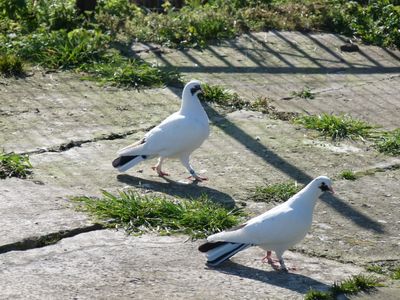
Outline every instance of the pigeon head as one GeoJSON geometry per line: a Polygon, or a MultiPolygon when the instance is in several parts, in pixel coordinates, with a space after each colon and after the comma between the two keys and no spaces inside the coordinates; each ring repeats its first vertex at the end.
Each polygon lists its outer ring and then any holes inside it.
{"type": "Polygon", "coordinates": [[[331,179],[325,176],[318,176],[314,181],[315,183],[322,192],[325,192],[329,191],[330,193],[334,193],[334,191],[332,187],[332,183],[331,179]]]}
{"type": "Polygon", "coordinates": [[[193,80],[186,84],[183,92],[184,96],[185,94],[189,94],[192,96],[197,95],[202,92],[201,83],[197,80],[193,80]]]}

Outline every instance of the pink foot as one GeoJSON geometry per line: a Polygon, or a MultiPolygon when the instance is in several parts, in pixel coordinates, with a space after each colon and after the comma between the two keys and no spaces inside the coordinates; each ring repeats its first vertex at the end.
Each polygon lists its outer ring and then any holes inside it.
{"type": "Polygon", "coordinates": [[[281,267],[278,260],[272,259],[271,255],[272,253],[271,251],[267,251],[267,255],[262,258],[261,261],[263,263],[268,263],[275,271],[279,271],[281,268],[281,267]]]}
{"type": "Polygon", "coordinates": [[[195,176],[190,176],[186,179],[188,179],[192,181],[196,181],[196,180],[201,182],[204,181],[208,180],[208,178],[206,177],[202,177],[197,175],[195,176]]]}
{"type": "Polygon", "coordinates": [[[152,167],[153,171],[154,169],[160,177],[169,176],[171,175],[168,173],[163,172],[162,170],[157,168],[158,167],[153,166],[155,167],[152,167]]]}

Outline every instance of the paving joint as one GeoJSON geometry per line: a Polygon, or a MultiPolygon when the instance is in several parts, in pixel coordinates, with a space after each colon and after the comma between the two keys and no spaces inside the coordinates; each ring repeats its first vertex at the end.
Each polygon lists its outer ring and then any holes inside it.
{"type": "Polygon", "coordinates": [[[98,137],[95,137],[91,139],[77,140],[71,140],[67,142],[54,146],[47,148],[40,148],[35,150],[23,152],[17,154],[24,155],[29,155],[46,153],[51,152],[57,152],[57,153],[66,151],[71,149],[75,147],[79,147],[84,144],[93,143],[101,141],[112,140],[122,139],[128,136],[136,133],[142,131],[146,132],[153,128],[153,125],[146,128],[136,129],[129,130],[121,133],[114,133],[104,134],[98,137]]]}
{"type": "Polygon", "coordinates": [[[69,238],[84,233],[105,229],[104,225],[97,223],[88,226],[71,229],[66,230],[62,230],[55,232],[39,236],[29,237],[17,242],[12,243],[3,245],[0,246],[0,255],[11,251],[24,251],[48,246],[53,245],[57,243],[61,240],[65,238],[69,238]]]}

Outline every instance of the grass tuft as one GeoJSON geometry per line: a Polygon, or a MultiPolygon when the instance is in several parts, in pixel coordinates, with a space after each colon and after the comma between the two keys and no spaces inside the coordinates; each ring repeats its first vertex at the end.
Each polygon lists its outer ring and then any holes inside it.
{"type": "Polygon", "coordinates": [[[250,102],[247,101],[241,98],[237,93],[233,93],[226,90],[220,86],[214,85],[203,84],[202,87],[204,93],[200,95],[200,100],[207,102],[215,103],[223,107],[227,107],[235,109],[243,109],[250,106],[250,102]]]}
{"type": "Polygon", "coordinates": [[[139,234],[148,231],[157,231],[162,234],[179,233],[184,233],[196,238],[200,238],[225,229],[237,225],[243,213],[238,209],[228,210],[220,205],[214,203],[209,199],[205,195],[197,199],[188,200],[182,199],[172,201],[164,197],[152,196],[143,196],[134,191],[120,192],[117,196],[103,190],[103,195],[101,199],[86,197],[75,197],[73,200],[81,203],[84,210],[101,220],[111,220],[107,223],[111,226],[122,226],[129,232],[139,234]]]}
{"type": "Polygon", "coordinates": [[[0,179],[4,179],[10,177],[26,178],[31,172],[32,166],[27,155],[22,155],[11,153],[6,154],[0,152],[0,179]]]}
{"type": "Polygon", "coordinates": [[[319,291],[314,289],[310,289],[305,295],[304,300],[333,300],[332,294],[328,291],[329,292],[319,291]]]}
{"type": "Polygon", "coordinates": [[[344,170],[340,173],[340,177],[343,179],[348,180],[355,180],[357,179],[357,175],[351,170],[344,170]]]}
{"type": "Polygon", "coordinates": [[[181,76],[178,72],[172,71],[165,71],[149,64],[135,59],[125,59],[118,55],[111,55],[104,58],[104,61],[88,64],[82,68],[91,75],[85,79],[96,80],[103,84],[109,84],[121,87],[134,87],[136,88],[144,86],[148,87],[168,85],[175,85],[181,83],[181,76]]]}
{"type": "Polygon", "coordinates": [[[400,280],[400,266],[399,266],[394,269],[392,275],[391,273],[391,278],[395,280],[400,280]]]}
{"type": "Polygon", "coordinates": [[[334,284],[331,289],[331,294],[335,297],[341,294],[354,294],[358,293],[362,291],[367,291],[375,288],[381,286],[379,282],[375,277],[359,274],[352,277],[343,281],[335,283],[334,284]]]}
{"type": "Polygon", "coordinates": [[[369,291],[373,289],[382,285],[377,278],[371,276],[367,276],[361,274],[350,277],[349,279],[339,282],[333,284],[328,291],[324,292],[311,289],[307,292],[304,298],[306,300],[331,300],[338,299],[338,296],[343,295],[353,295],[363,291],[369,291]]]}
{"type": "Polygon", "coordinates": [[[18,56],[11,54],[2,54],[4,55],[0,55],[0,73],[1,73],[6,76],[20,76],[24,74],[23,66],[23,62],[22,61],[18,56]]]}
{"type": "Polygon", "coordinates": [[[315,97],[314,93],[312,93],[310,88],[306,86],[301,91],[297,92],[292,92],[292,95],[300,98],[307,99],[314,99],[315,97]]]}
{"type": "Polygon", "coordinates": [[[106,49],[109,37],[99,31],[82,29],[76,29],[72,31],[67,31],[63,29],[55,31],[41,31],[24,37],[11,43],[14,51],[23,58],[48,68],[58,69],[70,69],[90,62],[97,61],[104,53],[106,49]]]}
{"type": "Polygon", "coordinates": [[[371,272],[379,274],[385,274],[385,271],[383,267],[379,265],[371,265],[366,268],[366,270],[369,272],[371,272]]]}
{"type": "Polygon", "coordinates": [[[376,142],[375,145],[379,152],[380,152],[392,155],[400,155],[400,128],[399,128],[395,130],[382,135],[376,142]]]}
{"type": "Polygon", "coordinates": [[[333,140],[348,138],[359,138],[364,139],[372,136],[372,131],[375,127],[363,121],[358,120],[354,119],[349,116],[345,115],[332,115],[324,113],[320,115],[306,115],[295,118],[294,122],[302,125],[309,129],[313,129],[318,131],[324,136],[329,137],[333,140]]]}
{"type": "Polygon", "coordinates": [[[298,186],[296,182],[288,182],[284,183],[279,183],[266,186],[260,186],[256,187],[253,195],[252,200],[259,202],[283,202],[287,200],[301,190],[301,186],[298,186]]]}
{"type": "Polygon", "coordinates": [[[218,8],[211,5],[205,5],[194,8],[189,6],[184,6],[181,10],[177,11],[173,9],[164,14],[154,13],[144,13],[138,14],[133,18],[129,19],[126,24],[126,30],[128,34],[144,42],[155,42],[168,47],[205,47],[209,41],[213,40],[233,37],[236,34],[235,29],[235,20],[230,16],[222,8],[218,8]]]}

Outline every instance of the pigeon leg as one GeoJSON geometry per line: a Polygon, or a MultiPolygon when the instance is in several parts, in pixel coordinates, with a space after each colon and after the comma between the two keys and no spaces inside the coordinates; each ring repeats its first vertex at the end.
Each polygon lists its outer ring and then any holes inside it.
{"type": "Polygon", "coordinates": [[[288,269],[285,264],[283,258],[281,258],[280,260],[279,258],[279,262],[281,267],[280,266],[280,271],[287,272],[288,272],[288,269]]]}
{"type": "Polygon", "coordinates": [[[189,160],[189,155],[188,155],[180,158],[181,162],[184,166],[189,172],[192,175],[188,177],[188,179],[193,180],[197,180],[201,182],[201,181],[208,180],[208,178],[197,175],[190,163],[189,160]]]}
{"type": "Polygon", "coordinates": [[[279,261],[273,259],[271,255],[272,255],[272,251],[267,251],[267,252],[266,256],[261,259],[262,263],[266,263],[270,264],[273,269],[277,271],[280,270],[280,266],[276,263],[279,261]]]}
{"type": "Polygon", "coordinates": [[[169,174],[162,171],[161,169],[162,163],[164,159],[161,157],[159,157],[158,162],[155,166],[152,167],[153,171],[154,169],[160,177],[169,176],[169,174]]]}
{"type": "Polygon", "coordinates": [[[288,272],[288,269],[285,264],[283,257],[283,252],[285,251],[281,252],[276,252],[275,250],[278,260],[279,260],[280,268],[279,267],[278,271],[287,272],[288,272]]]}

